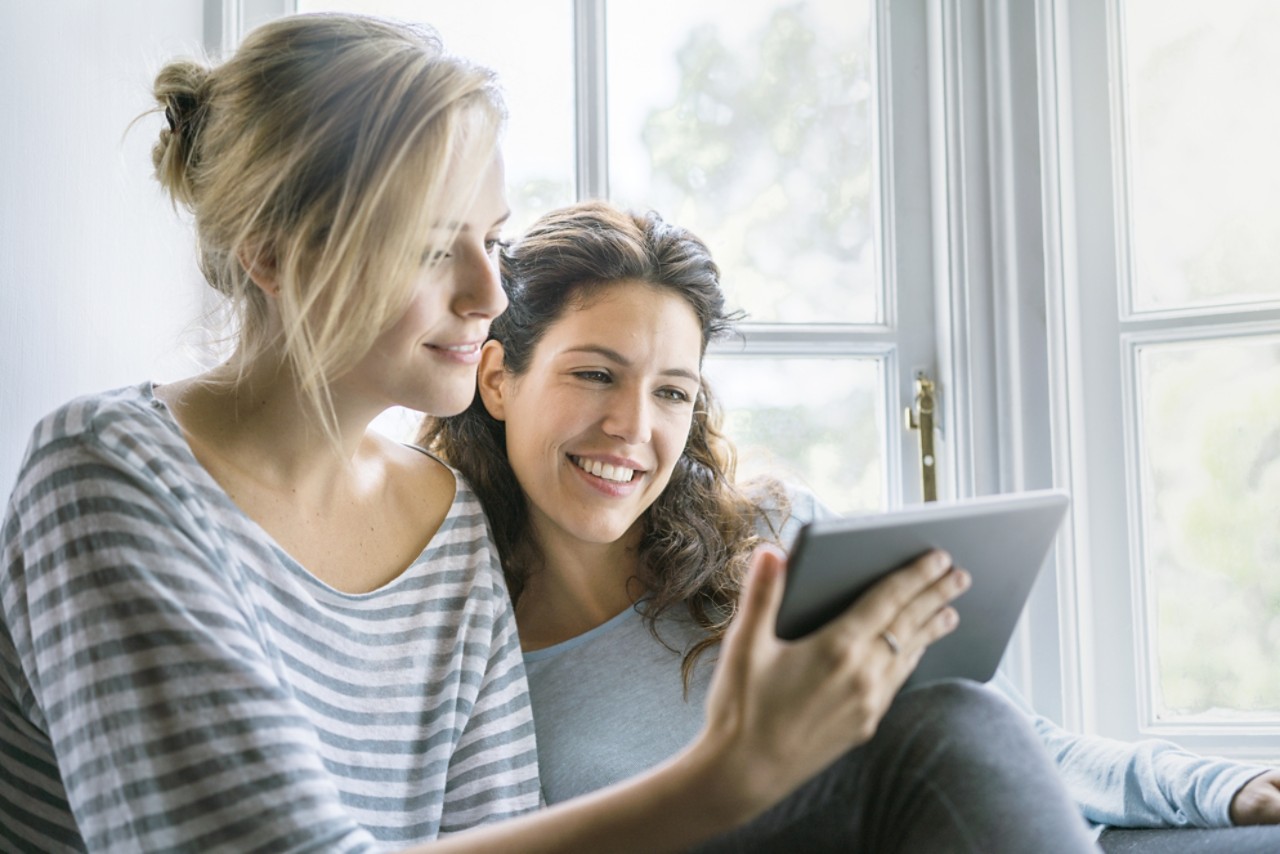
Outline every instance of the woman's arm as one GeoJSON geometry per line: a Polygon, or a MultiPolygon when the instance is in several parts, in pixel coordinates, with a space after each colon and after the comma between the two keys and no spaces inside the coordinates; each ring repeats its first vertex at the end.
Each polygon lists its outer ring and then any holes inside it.
{"type": "Polygon", "coordinates": [[[458,835],[416,850],[439,852],[507,851],[516,846],[523,852],[600,851],[649,852],[681,850],[753,818],[850,749],[868,740],[927,645],[955,626],[955,614],[946,605],[968,585],[965,573],[950,573],[947,556],[933,552],[878,584],[837,620],[799,642],[780,642],[773,630],[782,591],[783,560],[776,550],[762,548],[754,557],[738,614],[725,640],[709,694],[707,724],[699,738],[677,756],[635,778],[521,818],[458,835]],[[897,655],[891,652],[879,634],[891,624],[903,647],[897,655]]]}
{"type": "MultiPolygon", "coordinates": [[[[1153,739],[1129,742],[1069,732],[1034,712],[1003,675],[998,674],[991,684],[1031,717],[1035,729],[1087,819],[1097,824],[1121,827],[1223,827],[1232,824],[1231,808],[1236,795],[1252,780],[1267,772],[1266,767],[1236,763],[1193,754],[1170,742],[1153,739]]],[[[1260,808],[1265,810],[1268,798],[1260,798],[1260,808]]]]}

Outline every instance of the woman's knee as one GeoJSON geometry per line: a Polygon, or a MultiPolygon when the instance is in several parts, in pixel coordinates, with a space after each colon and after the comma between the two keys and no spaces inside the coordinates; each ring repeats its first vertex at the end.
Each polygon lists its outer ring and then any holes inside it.
{"type": "Polygon", "coordinates": [[[1025,714],[992,689],[981,684],[965,680],[949,680],[930,684],[903,693],[894,702],[876,734],[873,750],[879,762],[886,761],[902,768],[929,769],[955,765],[997,773],[999,768],[1007,768],[1012,773],[1049,770],[1049,759],[1025,714]]]}
{"type": "Polygon", "coordinates": [[[921,727],[943,727],[950,733],[960,729],[976,728],[985,731],[1002,726],[1012,726],[1030,731],[1030,726],[1024,715],[1001,695],[984,685],[970,680],[955,679],[935,682],[903,692],[895,701],[885,719],[885,723],[917,729],[921,727]]]}

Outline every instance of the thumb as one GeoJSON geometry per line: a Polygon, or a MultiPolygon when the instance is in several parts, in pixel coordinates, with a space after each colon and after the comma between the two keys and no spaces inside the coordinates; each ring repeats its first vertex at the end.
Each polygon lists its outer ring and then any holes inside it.
{"type": "Polygon", "coordinates": [[[731,633],[744,635],[743,642],[749,645],[758,638],[774,639],[776,616],[782,598],[785,558],[779,550],[769,545],[763,545],[755,549],[750,560],[745,584],[740,596],[738,611],[730,628],[731,633]]]}
{"type": "Polygon", "coordinates": [[[760,655],[769,649],[769,643],[776,639],[774,625],[781,594],[784,559],[776,549],[762,546],[752,553],[737,610],[722,643],[707,702],[708,721],[727,719],[738,722],[730,726],[730,731],[735,731],[747,709],[755,681],[752,677],[752,667],[760,665],[760,655]]]}

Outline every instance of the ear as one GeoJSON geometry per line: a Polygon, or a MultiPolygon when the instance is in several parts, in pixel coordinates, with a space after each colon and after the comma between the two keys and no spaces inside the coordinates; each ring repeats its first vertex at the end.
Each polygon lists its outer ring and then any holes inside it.
{"type": "Polygon", "coordinates": [[[478,391],[486,409],[493,418],[499,421],[505,421],[505,397],[511,378],[504,365],[505,352],[502,344],[496,340],[489,340],[483,346],[477,374],[478,391]]]}
{"type": "Polygon", "coordinates": [[[246,247],[241,248],[237,255],[238,260],[244,268],[255,285],[269,298],[276,298],[279,294],[280,286],[278,281],[276,260],[273,252],[269,251],[263,247],[246,247]]]}

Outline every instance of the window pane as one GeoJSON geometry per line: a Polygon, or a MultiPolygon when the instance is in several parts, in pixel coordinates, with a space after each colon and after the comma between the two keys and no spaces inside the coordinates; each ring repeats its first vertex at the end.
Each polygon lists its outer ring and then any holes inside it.
{"type": "Polygon", "coordinates": [[[727,434],[739,451],[738,478],[769,475],[810,488],[825,504],[841,512],[882,510],[887,506],[882,361],[869,358],[832,358],[708,355],[703,371],[725,411],[727,434]]]}
{"type": "Polygon", "coordinates": [[[1124,4],[1128,80],[1134,269],[1133,302],[1137,310],[1167,309],[1190,305],[1280,299],[1280,176],[1280,158],[1275,157],[1275,140],[1280,137],[1280,111],[1273,108],[1280,85],[1280,5],[1271,0],[1132,0],[1124,4]]]}
{"type": "Polygon", "coordinates": [[[1280,335],[1257,338],[1147,346],[1139,351],[1144,460],[1145,569],[1152,585],[1157,716],[1167,719],[1209,712],[1273,717],[1280,714],[1280,528],[1277,524],[1280,487],[1280,335]]]}
{"type": "Polygon", "coordinates": [[[658,210],[666,218],[692,229],[710,244],[723,270],[731,302],[747,311],[751,321],[875,323],[883,317],[876,269],[874,127],[875,108],[870,5],[866,0],[805,0],[783,3],[766,0],[721,0],[693,3],[682,0],[653,0],[643,3],[614,3],[607,6],[610,194],[624,206],[658,210]]]}
{"type": "Polygon", "coordinates": [[[575,168],[572,0],[541,0],[537,3],[513,3],[502,0],[470,0],[464,4],[447,0],[298,0],[299,12],[348,11],[427,23],[438,31],[447,50],[496,70],[510,114],[504,148],[508,192],[513,214],[508,230],[513,235],[521,233],[541,212],[573,202],[575,168]]]}

